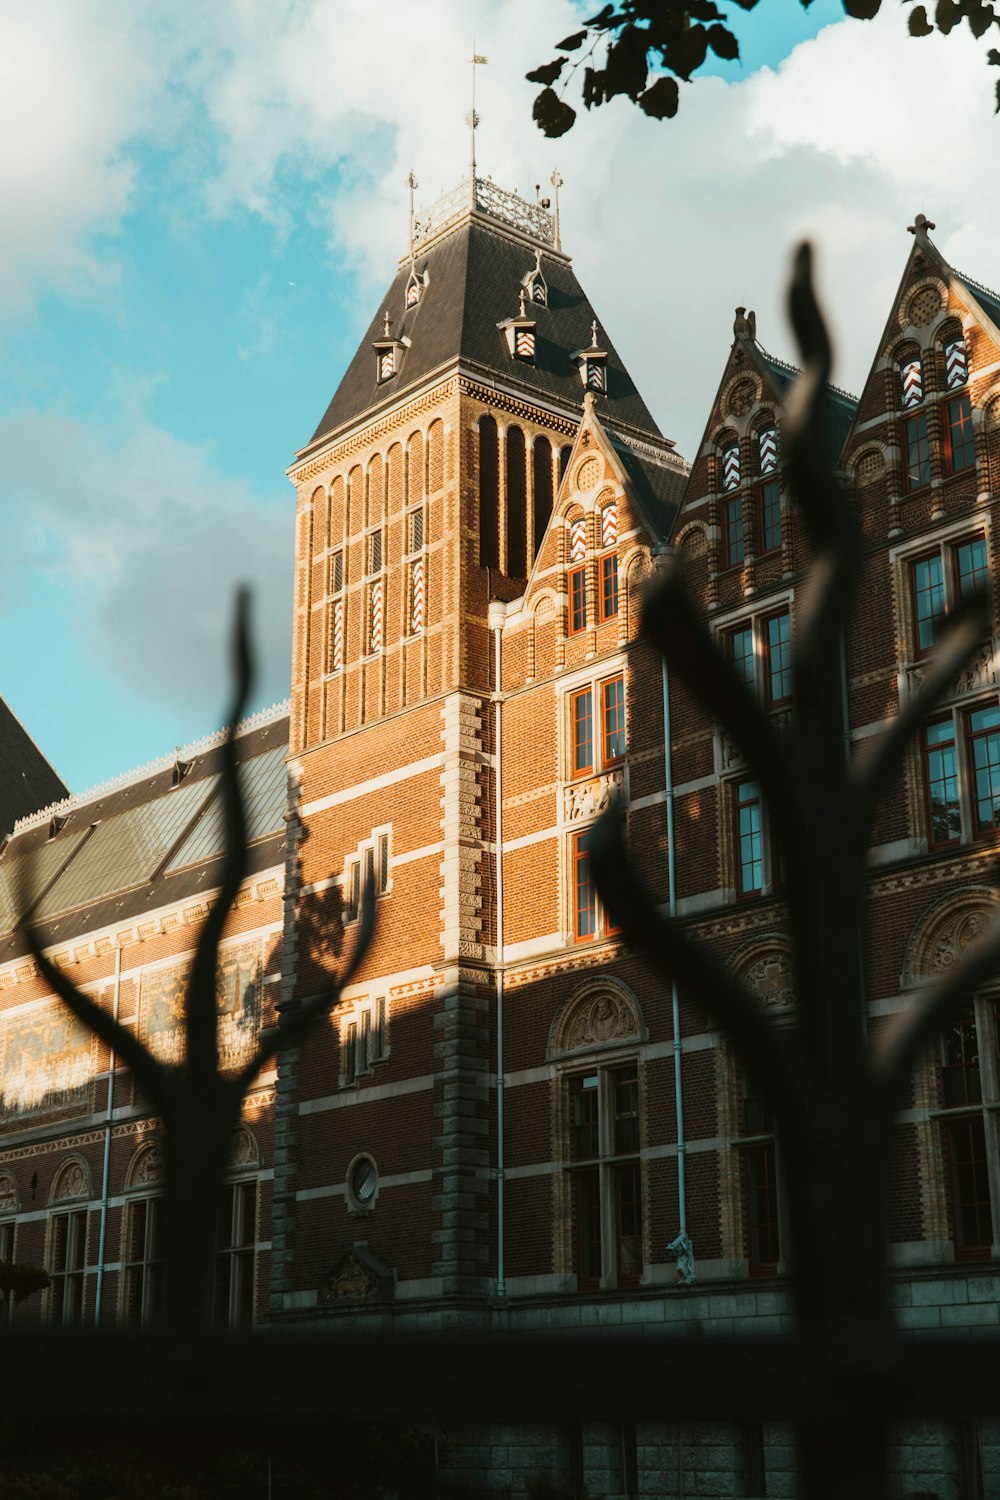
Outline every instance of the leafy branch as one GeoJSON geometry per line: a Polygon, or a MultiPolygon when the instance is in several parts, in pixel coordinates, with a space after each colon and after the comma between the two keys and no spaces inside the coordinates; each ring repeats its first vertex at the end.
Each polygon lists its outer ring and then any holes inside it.
{"type": "MultiPolygon", "coordinates": [[[[581,99],[588,111],[622,95],[654,119],[673,118],[680,104],[679,81],[689,83],[711,54],[726,61],[739,60],[739,40],[725,13],[711,0],[624,0],[617,6],[609,3],[556,45],[557,57],[525,74],[528,80],[544,85],[533,104],[533,118],[546,136],[560,137],[572,127],[578,114],[566,98],[569,86],[582,66],[581,99]],[[597,45],[605,42],[604,66],[594,62],[597,45]],[[572,61],[569,53],[582,53],[572,61]]],[[[919,38],[938,32],[946,36],[964,21],[977,40],[1000,21],[991,0],[938,0],[931,8],[909,1],[908,35],[919,38]]],[[[843,0],[845,14],[852,19],[871,20],[878,14],[883,0],[843,0]]],[[[1000,65],[1000,51],[991,48],[987,56],[988,65],[1000,65]]],[[[735,0],[741,10],[751,11],[760,0],[735,0]]],[[[1000,113],[1000,81],[996,86],[996,111],[1000,113]]]]}

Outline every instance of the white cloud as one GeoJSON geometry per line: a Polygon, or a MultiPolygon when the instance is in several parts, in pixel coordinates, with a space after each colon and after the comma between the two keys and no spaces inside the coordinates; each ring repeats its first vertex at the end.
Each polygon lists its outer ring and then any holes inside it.
{"type": "Polygon", "coordinates": [[[273,701],[288,696],[293,538],[291,509],[286,503],[264,504],[245,486],[224,478],[214,467],[210,454],[139,418],[123,418],[124,436],[110,444],[69,418],[31,413],[0,421],[0,539],[8,606],[17,603],[18,580],[31,587],[35,569],[45,565],[45,587],[58,589],[68,603],[72,626],[90,659],[138,700],[209,712],[214,719],[228,671],[226,648],[236,586],[243,581],[253,586],[258,677],[257,701],[273,701]]]}

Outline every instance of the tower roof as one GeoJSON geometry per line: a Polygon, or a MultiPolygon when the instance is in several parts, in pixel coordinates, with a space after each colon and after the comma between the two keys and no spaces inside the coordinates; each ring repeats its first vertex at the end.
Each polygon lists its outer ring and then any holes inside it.
{"type": "MultiPolygon", "coordinates": [[[[404,257],[327,409],[304,452],[453,365],[460,365],[476,378],[570,410],[580,409],[584,393],[579,368],[571,357],[590,344],[595,311],[572,270],[569,258],[551,242],[544,211],[497,190],[498,202],[477,191],[476,202],[423,227],[410,256],[404,257]],[[537,327],[534,364],[513,360],[497,324],[517,314],[520,291],[537,264],[546,284],[546,302],[528,302],[537,327]],[[373,344],[384,339],[387,313],[399,358],[393,378],[379,382],[373,344]],[[419,301],[406,307],[406,287],[414,273],[421,281],[419,301]],[[505,206],[508,199],[522,205],[519,223],[505,206]]],[[[602,325],[601,344],[607,355],[607,391],[601,398],[606,421],[660,437],[659,430],[602,325]]]]}
{"type": "Polygon", "coordinates": [[[0,698],[0,837],[12,830],[16,820],[30,814],[43,805],[67,794],[67,788],[2,698],[0,698]]]}

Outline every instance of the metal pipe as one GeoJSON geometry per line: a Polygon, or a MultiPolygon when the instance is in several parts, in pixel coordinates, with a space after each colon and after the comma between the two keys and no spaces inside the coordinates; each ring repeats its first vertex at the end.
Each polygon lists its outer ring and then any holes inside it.
{"type": "MultiPolygon", "coordinates": [[[[109,1049],[109,1057],[102,1179],[98,1260],[94,1318],[95,1326],[100,1326],[102,1311],[109,1201],[110,1153],[114,1103],[114,1080],[116,1055],[113,1049],[109,1049]]],[[[122,950],[121,943],[116,936],[113,996],[113,1012],[115,1023],[119,1018],[122,950]]]]}
{"type": "Polygon", "coordinates": [[[502,678],[501,657],[503,606],[497,608],[490,604],[490,624],[494,631],[494,739],[495,761],[494,773],[495,807],[494,829],[496,872],[496,1014],[497,1036],[496,1059],[497,1087],[497,1298],[505,1298],[504,1223],[504,967],[502,824],[502,709],[501,686],[502,678]]]}

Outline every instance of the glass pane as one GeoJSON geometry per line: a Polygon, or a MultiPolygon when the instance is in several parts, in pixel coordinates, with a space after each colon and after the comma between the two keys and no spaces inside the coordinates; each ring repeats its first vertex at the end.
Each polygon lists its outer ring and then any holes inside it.
{"type": "Polygon", "coordinates": [[[570,573],[570,633],[575,633],[584,628],[586,624],[586,592],[585,569],[579,568],[570,573]]]}
{"type": "Polygon", "coordinates": [[[939,554],[915,562],[912,567],[917,644],[920,651],[929,649],[933,644],[945,614],[945,593],[942,561],[939,554]]]}
{"type": "Polygon", "coordinates": [[[593,720],[592,697],[589,690],[575,695],[572,700],[573,736],[573,767],[575,773],[589,770],[593,765],[593,720]]]}
{"type": "Polygon", "coordinates": [[[618,562],[617,553],[601,558],[601,619],[606,620],[617,616],[619,607],[618,570],[618,562]]]}
{"type": "Polygon", "coordinates": [[[906,467],[907,487],[912,489],[928,483],[930,479],[929,445],[926,412],[905,423],[906,467]]]}
{"type": "Polygon", "coordinates": [[[791,648],[790,615],[786,612],[767,619],[766,633],[768,660],[768,672],[767,681],[769,701],[776,702],[789,698],[792,692],[792,655],[791,648]]]}
{"type": "Polygon", "coordinates": [[[604,760],[606,764],[622,759],[625,753],[624,683],[622,678],[616,678],[603,684],[603,714],[604,760]]]}
{"type": "Polygon", "coordinates": [[[725,566],[734,566],[744,561],[745,554],[743,525],[743,510],[742,499],[738,496],[724,501],[725,566]]]}
{"type": "Polygon", "coordinates": [[[582,836],[578,836],[574,841],[574,930],[576,938],[583,938],[595,935],[597,902],[596,891],[592,881],[588,856],[582,845],[582,836]]]}
{"type": "Polygon", "coordinates": [[[943,1031],[941,1040],[942,1056],[942,1083],[943,1101],[946,1106],[960,1106],[981,1102],[980,1064],[974,1006],[970,1002],[943,1031]]]}
{"type": "Polygon", "coordinates": [[[753,632],[751,625],[731,632],[727,638],[730,660],[738,676],[747,686],[752,688],[754,683],[754,655],[753,632]]]}
{"type": "Polygon", "coordinates": [[[968,393],[964,393],[948,403],[946,410],[946,424],[951,472],[957,472],[972,467],[975,462],[975,456],[970,399],[968,393]]]}
{"type": "Polygon", "coordinates": [[[612,1076],[614,1103],[614,1150],[616,1154],[639,1150],[640,1140],[639,1115],[639,1090],[637,1069],[633,1066],[616,1071],[612,1076]]]}
{"type": "Polygon", "coordinates": [[[989,1251],[993,1238],[992,1215],[990,1206],[984,1123],[981,1114],[948,1124],[948,1133],[952,1173],[952,1203],[956,1241],[958,1249],[989,1251]]]}
{"type": "Polygon", "coordinates": [[[760,545],[763,552],[781,547],[782,535],[780,505],[780,487],[777,481],[773,481],[760,488],[760,545]]]}
{"type": "Polygon", "coordinates": [[[927,790],[930,814],[930,835],[932,844],[948,843],[961,838],[961,825],[957,763],[952,722],[947,720],[925,728],[925,759],[927,790]]]}
{"type": "MultiPolygon", "coordinates": [[[[237,769],[246,820],[248,843],[283,830],[286,807],[287,774],[285,766],[287,747],[279,746],[242,763],[237,769]]],[[[224,815],[221,795],[216,797],[203,818],[197,823],[166,868],[170,871],[220,855],[224,848],[224,815]]]]}
{"type": "Polygon", "coordinates": [[[1000,724],[1000,709],[984,709],[970,716],[973,733],[972,745],[976,806],[976,828],[981,831],[1000,826],[1000,730],[989,726],[1000,724]]]}
{"type": "Polygon", "coordinates": [[[614,1169],[618,1238],[618,1269],[619,1279],[624,1281],[637,1279],[643,1270],[641,1169],[637,1162],[614,1169]]]}
{"type": "Polygon", "coordinates": [[[765,1269],[775,1266],[779,1258],[778,1206],[774,1142],[766,1142],[745,1151],[746,1188],[748,1219],[748,1257],[752,1269],[765,1269]]]}
{"type": "Polygon", "coordinates": [[[956,576],[959,596],[963,598],[981,588],[987,587],[989,581],[988,558],[985,538],[980,536],[958,545],[954,550],[956,576]]]}
{"type": "Polygon", "coordinates": [[[596,1280],[601,1276],[601,1251],[599,1173],[597,1168],[588,1171],[574,1173],[576,1248],[576,1272],[581,1279],[596,1280]]]}
{"type": "Polygon", "coordinates": [[[599,1148],[599,1077],[595,1074],[570,1079],[572,1106],[572,1138],[573,1160],[584,1160],[597,1156],[599,1148]]]}
{"type": "Polygon", "coordinates": [[[763,853],[761,807],[757,783],[746,782],[738,788],[738,851],[741,894],[748,894],[760,891],[763,886],[763,853]]]}

